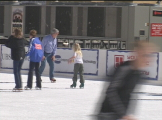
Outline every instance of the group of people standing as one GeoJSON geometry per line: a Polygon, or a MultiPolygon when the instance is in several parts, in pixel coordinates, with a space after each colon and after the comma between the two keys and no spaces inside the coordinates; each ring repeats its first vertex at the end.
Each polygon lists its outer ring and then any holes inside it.
{"type": "MultiPolygon", "coordinates": [[[[25,56],[29,56],[30,61],[29,65],[29,69],[28,76],[27,84],[24,89],[26,90],[28,89],[32,89],[33,77],[33,71],[35,68],[36,82],[36,89],[41,89],[42,87],[41,83],[42,81],[41,76],[44,70],[46,65],[46,61],[48,62],[50,69],[49,74],[49,78],[51,82],[56,82],[56,80],[54,77],[54,64],[57,47],[57,37],[59,33],[59,29],[53,28],[51,32],[52,33],[48,35],[43,38],[42,43],[37,36],[37,31],[35,30],[31,30],[29,34],[30,42],[29,42],[25,39],[24,38],[22,33],[19,29],[15,29],[13,34],[9,38],[6,42],[6,47],[11,48],[11,58],[13,61],[13,69],[15,81],[15,86],[12,91],[19,91],[23,90],[22,80],[21,75],[21,70],[24,60],[25,56]],[[25,50],[25,46],[29,44],[29,49],[26,55],[25,50]]],[[[81,49],[79,44],[75,43],[73,46],[74,54],[69,60],[68,63],[72,63],[75,59],[74,71],[73,84],[69,87],[74,88],[76,87],[77,77],[78,71],[80,74],[80,81],[81,83],[80,88],[84,88],[83,68],[83,62],[81,49]]]]}

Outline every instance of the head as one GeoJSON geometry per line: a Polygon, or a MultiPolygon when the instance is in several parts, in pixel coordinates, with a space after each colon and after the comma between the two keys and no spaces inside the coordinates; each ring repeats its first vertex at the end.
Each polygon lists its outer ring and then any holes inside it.
{"type": "Polygon", "coordinates": [[[14,37],[18,38],[22,38],[23,36],[22,37],[22,33],[19,29],[15,29],[14,31],[14,35],[13,33],[14,37]]]}
{"type": "Polygon", "coordinates": [[[30,34],[29,32],[30,38],[33,38],[37,36],[37,31],[35,30],[30,30],[30,34]]]}
{"type": "Polygon", "coordinates": [[[53,28],[51,32],[51,34],[53,38],[57,38],[58,34],[59,34],[59,30],[55,28],[53,28]]]}
{"type": "Polygon", "coordinates": [[[76,42],[73,46],[73,51],[77,53],[81,56],[82,56],[81,48],[79,44],[77,43],[76,42]]]}
{"type": "Polygon", "coordinates": [[[139,41],[135,43],[134,48],[135,51],[137,56],[136,60],[136,64],[137,66],[135,67],[141,68],[146,67],[148,62],[150,63],[152,61],[153,57],[152,53],[155,52],[157,52],[156,46],[154,44],[143,40],[144,41],[139,41]]]}

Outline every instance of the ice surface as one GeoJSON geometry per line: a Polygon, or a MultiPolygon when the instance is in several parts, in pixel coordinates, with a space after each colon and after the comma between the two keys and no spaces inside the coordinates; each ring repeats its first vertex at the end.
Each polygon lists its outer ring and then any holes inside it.
{"type": "MultiPolygon", "coordinates": [[[[77,89],[70,89],[70,85],[72,84],[72,80],[65,78],[57,78],[57,83],[51,83],[48,77],[42,77],[43,82],[42,83],[42,90],[35,90],[35,76],[33,82],[33,89],[31,90],[20,92],[12,92],[12,88],[15,86],[14,82],[14,78],[13,74],[0,73],[0,120],[93,120],[91,115],[95,113],[95,109],[100,103],[99,99],[102,95],[101,92],[103,89],[103,85],[105,85],[105,82],[101,81],[86,80],[84,89],[79,89],[80,84],[78,80],[77,89]]],[[[142,85],[140,92],[135,92],[134,95],[138,93],[137,106],[137,111],[136,115],[139,120],[162,120],[162,87],[160,86],[142,85]]],[[[22,75],[23,81],[23,86],[25,86],[27,79],[27,75],[22,75]]],[[[134,101],[136,100],[131,100],[134,101]]]]}

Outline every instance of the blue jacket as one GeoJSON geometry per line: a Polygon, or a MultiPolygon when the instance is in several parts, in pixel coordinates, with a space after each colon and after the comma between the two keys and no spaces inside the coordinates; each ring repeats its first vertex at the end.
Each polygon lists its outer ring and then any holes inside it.
{"type": "Polygon", "coordinates": [[[40,62],[42,60],[44,52],[43,54],[43,52],[41,42],[37,36],[36,38],[32,38],[30,41],[29,52],[28,50],[27,56],[29,56],[31,62],[40,62]]]}

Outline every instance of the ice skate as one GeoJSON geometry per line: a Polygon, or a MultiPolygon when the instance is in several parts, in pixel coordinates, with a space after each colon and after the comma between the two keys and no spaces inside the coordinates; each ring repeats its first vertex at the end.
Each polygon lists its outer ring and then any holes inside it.
{"type": "Polygon", "coordinates": [[[41,87],[37,87],[36,85],[35,89],[37,90],[41,90],[41,87]]]}
{"type": "Polygon", "coordinates": [[[72,88],[76,88],[76,82],[72,82],[74,83],[69,87],[72,88]]]}
{"type": "Polygon", "coordinates": [[[11,91],[16,92],[22,92],[24,90],[21,88],[13,88],[13,90],[11,91]]]}
{"type": "Polygon", "coordinates": [[[83,87],[84,89],[84,83],[81,83],[79,87],[82,89],[83,87]]]}
{"type": "Polygon", "coordinates": [[[50,79],[51,83],[57,82],[56,81],[56,79],[52,78],[54,79],[50,79]]]}
{"type": "Polygon", "coordinates": [[[24,90],[31,90],[33,88],[31,88],[27,86],[26,87],[25,85],[24,90]]]}

